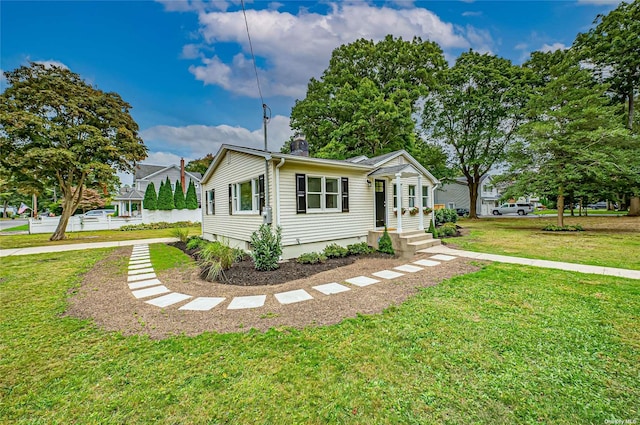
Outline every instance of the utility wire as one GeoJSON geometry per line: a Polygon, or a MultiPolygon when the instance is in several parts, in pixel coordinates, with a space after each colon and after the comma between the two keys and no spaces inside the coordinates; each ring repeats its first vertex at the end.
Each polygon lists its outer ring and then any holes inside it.
{"type": "Polygon", "coordinates": [[[252,42],[249,30],[244,1],[245,0],[241,0],[242,10],[245,22],[246,30],[248,38],[251,55],[258,88],[259,94],[263,107],[263,109],[266,105],[263,98],[260,85],[257,68],[256,61],[253,49],[252,42]]]}

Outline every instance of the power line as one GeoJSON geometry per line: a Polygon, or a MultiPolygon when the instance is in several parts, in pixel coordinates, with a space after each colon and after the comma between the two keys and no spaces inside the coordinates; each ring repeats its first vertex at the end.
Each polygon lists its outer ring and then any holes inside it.
{"type": "Polygon", "coordinates": [[[258,75],[257,67],[250,34],[248,24],[245,7],[244,0],[241,1],[242,10],[245,22],[246,30],[248,38],[251,55],[258,88],[259,94],[263,107],[264,108],[266,106],[263,97],[261,90],[260,83],[258,75]]]}

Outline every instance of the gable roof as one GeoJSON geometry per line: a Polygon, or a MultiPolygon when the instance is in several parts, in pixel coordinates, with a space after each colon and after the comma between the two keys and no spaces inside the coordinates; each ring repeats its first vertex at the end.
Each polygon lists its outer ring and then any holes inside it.
{"type": "MultiPolygon", "coordinates": [[[[167,170],[174,168],[180,171],[180,167],[176,165],[163,166],[142,164],[138,164],[136,167],[136,171],[134,175],[134,180],[146,180],[155,176],[167,170]]],[[[200,173],[187,171],[185,169],[185,175],[190,176],[192,180],[199,182],[202,180],[202,176],[200,173]]]]}

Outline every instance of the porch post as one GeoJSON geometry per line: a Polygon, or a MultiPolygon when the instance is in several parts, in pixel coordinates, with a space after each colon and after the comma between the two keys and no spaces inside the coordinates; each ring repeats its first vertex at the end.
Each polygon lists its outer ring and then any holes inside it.
{"type": "Polygon", "coordinates": [[[396,182],[397,204],[397,233],[402,233],[402,196],[401,177],[401,173],[395,174],[396,178],[396,182]]]}
{"type": "Polygon", "coordinates": [[[419,213],[418,211],[419,219],[419,223],[418,230],[424,230],[424,218],[423,208],[425,207],[423,204],[422,180],[422,176],[418,174],[418,187],[417,194],[419,197],[419,213]]]}
{"type": "Polygon", "coordinates": [[[129,211],[128,215],[131,216],[132,216],[132,211],[131,200],[129,200],[128,203],[128,207],[129,211]]]}

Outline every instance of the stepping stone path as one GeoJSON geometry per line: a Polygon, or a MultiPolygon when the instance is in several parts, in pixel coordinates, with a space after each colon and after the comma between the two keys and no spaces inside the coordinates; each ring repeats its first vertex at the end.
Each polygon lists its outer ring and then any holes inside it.
{"type": "MultiPolygon", "coordinates": [[[[146,303],[162,308],[180,305],[177,310],[190,311],[209,311],[226,301],[226,297],[195,297],[191,295],[174,292],[162,284],[155,274],[150,258],[148,245],[134,245],[127,271],[127,284],[133,296],[137,299],[143,299],[146,303]]],[[[394,267],[394,270],[383,270],[370,274],[378,279],[367,276],[358,276],[347,279],[343,282],[360,288],[381,282],[379,279],[391,280],[403,276],[407,273],[415,273],[424,270],[424,267],[433,267],[439,265],[441,261],[449,261],[458,257],[441,254],[435,254],[428,259],[418,260],[412,263],[394,267]]],[[[226,310],[250,309],[263,307],[267,299],[267,295],[233,297],[227,305],[226,310]]],[[[273,295],[280,304],[285,305],[313,300],[314,296],[302,288],[285,292],[277,293],[273,295]]],[[[311,287],[316,291],[325,296],[334,296],[343,292],[351,291],[352,287],[335,282],[311,287]]]]}

